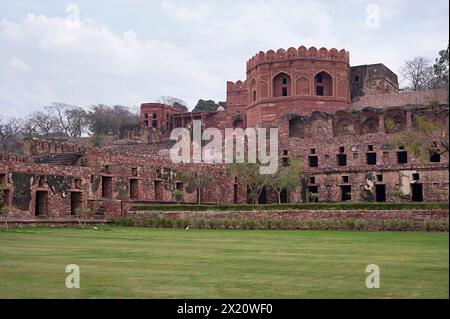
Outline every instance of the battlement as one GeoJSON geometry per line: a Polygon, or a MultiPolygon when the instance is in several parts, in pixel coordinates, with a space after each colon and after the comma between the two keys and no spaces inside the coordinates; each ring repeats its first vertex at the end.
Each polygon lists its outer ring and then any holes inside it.
{"type": "Polygon", "coordinates": [[[349,52],[344,49],[338,51],[335,47],[329,50],[323,47],[318,50],[317,48],[313,47],[308,48],[301,46],[297,49],[292,47],[287,50],[281,48],[276,51],[272,50],[269,50],[266,52],[261,51],[247,61],[247,71],[249,71],[255,67],[261,64],[294,60],[320,60],[337,61],[342,62],[349,63],[349,52]]]}
{"type": "Polygon", "coordinates": [[[227,81],[227,92],[231,93],[232,92],[240,91],[248,89],[247,88],[247,81],[243,81],[239,80],[235,82],[229,81],[227,81]]]}

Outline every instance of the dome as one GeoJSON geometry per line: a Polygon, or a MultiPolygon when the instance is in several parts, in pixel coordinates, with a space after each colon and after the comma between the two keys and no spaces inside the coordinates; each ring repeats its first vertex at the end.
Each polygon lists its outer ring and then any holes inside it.
{"type": "Polygon", "coordinates": [[[225,111],[225,108],[223,106],[219,106],[217,109],[217,111],[225,111]]]}

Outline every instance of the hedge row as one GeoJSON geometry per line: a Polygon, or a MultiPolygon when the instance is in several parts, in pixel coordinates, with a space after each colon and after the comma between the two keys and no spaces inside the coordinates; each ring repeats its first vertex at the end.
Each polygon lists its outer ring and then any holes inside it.
{"type": "Polygon", "coordinates": [[[260,211],[283,210],[428,210],[441,209],[448,210],[450,204],[446,203],[416,202],[394,203],[389,202],[379,203],[371,202],[367,203],[359,202],[343,202],[341,203],[300,203],[278,204],[265,204],[253,205],[249,204],[245,205],[240,204],[236,205],[226,205],[222,204],[218,205],[206,205],[184,204],[172,204],[160,205],[139,204],[131,206],[131,211],[260,211]]]}
{"type": "Polygon", "coordinates": [[[283,219],[273,219],[269,218],[261,219],[239,218],[194,218],[180,217],[173,219],[166,216],[154,216],[150,217],[123,217],[112,219],[110,224],[118,226],[141,227],[172,228],[184,229],[190,227],[200,229],[259,229],[284,230],[288,229],[321,230],[366,230],[389,231],[448,231],[449,228],[448,221],[442,220],[426,220],[421,223],[414,224],[412,221],[404,219],[394,218],[384,220],[376,219],[347,218],[326,220],[316,219],[301,219],[297,218],[283,219]]]}

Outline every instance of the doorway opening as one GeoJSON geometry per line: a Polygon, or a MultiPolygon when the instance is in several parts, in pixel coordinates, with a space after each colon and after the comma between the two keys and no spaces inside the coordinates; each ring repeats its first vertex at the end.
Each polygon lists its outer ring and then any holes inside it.
{"type": "Polygon", "coordinates": [[[154,190],[155,200],[158,201],[162,201],[163,199],[163,185],[162,181],[154,181],[154,190]]]}
{"type": "Polygon", "coordinates": [[[375,186],[376,188],[376,201],[379,202],[385,202],[386,200],[386,186],[383,184],[379,184],[375,186]]]}
{"type": "Polygon", "coordinates": [[[70,214],[72,215],[76,215],[77,213],[77,209],[82,207],[82,199],[81,192],[71,192],[70,197],[71,195],[71,207],[70,214]]]}
{"type": "Polygon", "coordinates": [[[139,180],[135,179],[131,179],[130,182],[130,199],[133,200],[138,200],[139,198],[139,180]]]}
{"type": "Polygon", "coordinates": [[[48,192],[46,191],[37,191],[36,193],[35,212],[35,216],[45,216],[47,215],[48,207],[48,192]]]}
{"type": "Polygon", "coordinates": [[[102,178],[102,197],[107,199],[111,199],[112,197],[112,177],[108,177],[104,176],[102,178]]]}
{"type": "Polygon", "coordinates": [[[412,193],[411,200],[415,202],[422,202],[423,200],[423,185],[419,183],[412,183],[411,186],[412,193]]]}
{"type": "Polygon", "coordinates": [[[350,201],[351,199],[351,186],[347,185],[343,186],[341,186],[341,200],[344,201],[350,201]]]}

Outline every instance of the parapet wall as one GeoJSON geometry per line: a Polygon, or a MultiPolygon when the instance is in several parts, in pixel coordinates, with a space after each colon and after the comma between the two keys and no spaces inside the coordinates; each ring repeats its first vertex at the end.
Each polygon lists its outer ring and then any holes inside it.
{"type": "Polygon", "coordinates": [[[282,48],[278,49],[276,52],[273,50],[269,50],[266,52],[261,51],[247,61],[247,72],[261,64],[268,63],[279,62],[291,60],[305,59],[312,60],[326,60],[334,62],[338,61],[340,62],[344,62],[348,64],[350,59],[349,52],[344,49],[338,51],[335,47],[329,50],[323,47],[318,50],[317,48],[313,47],[308,48],[301,46],[297,49],[292,47],[286,50],[282,48]]]}

